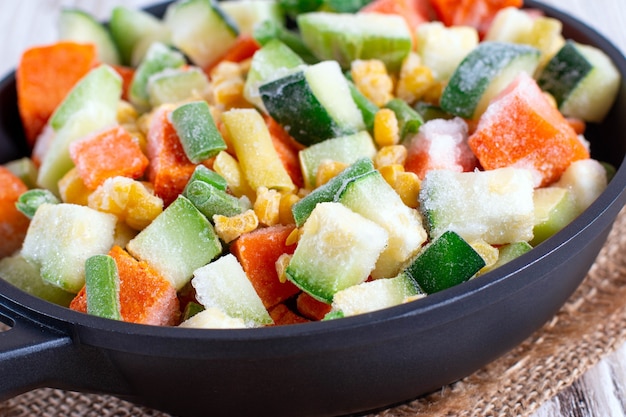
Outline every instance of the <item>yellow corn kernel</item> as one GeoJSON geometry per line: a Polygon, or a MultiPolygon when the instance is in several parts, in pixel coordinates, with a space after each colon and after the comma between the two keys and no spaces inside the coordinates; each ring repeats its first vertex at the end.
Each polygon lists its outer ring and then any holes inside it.
{"type": "Polygon", "coordinates": [[[394,187],[396,183],[397,178],[399,174],[404,172],[404,166],[399,164],[390,164],[386,165],[383,165],[377,168],[385,180],[390,186],[394,187]]]}
{"type": "Polygon", "coordinates": [[[317,188],[318,187],[326,183],[346,168],[348,164],[337,161],[329,160],[323,160],[319,165],[317,169],[316,176],[316,180],[315,184],[317,188]]]}
{"type": "Polygon", "coordinates": [[[418,198],[421,186],[421,182],[418,176],[412,172],[398,172],[395,183],[393,187],[406,205],[413,208],[417,208],[419,206],[419,202],[418,198]]]}
{"type": "Polygon", "coordinates": [[[389,75],[383,61],[373,59],[371,60],[356,60],[351,63],[351,76],[358,90],[368,98],[375,104],[380,107],[384,105],[393,98],[393,80],[389,75]]]}
{"type": "Polygon", "coordinates": [[[301,229],[295,228],[294,229],[291,233],[290,233],[285,242],[285,244],[289,246],[290,245],[296,244],[299,240],[301,235],[301,229]]]}
{"type": "Polygon", "coordinates": [[[89,196],[92,192],[85,185],[77,169],[73,167],[70,171],[62,177],[58,184],[61,200],[66,203],[82,205],[87,205],[89,196]]]}
{"type": "Polygon", "coordinates": [[[124,177],[114,177],[108,179],[91,194],[88,200],[88,206],[96,210],[116,215],[120,221],[125,223],[130,227],[136,230],[142,230],[150,224],[163,210],[163,200],[154,194],[150,186],[138,181],[124,177]]]}
{"type": "Polygon", "coordinates": [[[116,119],[119,124],[135,123],[138,119],[139,115],[136,109],[128,101],[120,100],[118,104],[116,119]]]}
{"type": "Polygon", "coordinates": [[[225,151],[221,151],[216,157],[212,168],[225,179],[232,194],[238,197],[246,196],[253,202],[255,198],[255,193],[246,180],[239,164],[237,160],[225,151]]]}
{"type": "Polygon", "coordinates": [[[400,139],[398,121],[395,113],[392,109],[382,108],[376,112],[374,120],[374,142],[380,147],[385,146],[389,146],[398,144],[400,139]]]}
{"type": "Polygon", "coordinates": [[[216,233],[224,242],[228,243],[234,240],[243,234],[254,230],[259,226],[259,221],[254,211],[250,209],[239,215],[228,217],[221,215],[214,215],[212,219],[214,223],[216,233]]]}
{"type": "Polygon", "coordinates": [[[479,271],[479,274],[489,270],[498,261],[499,255],[499,250],[482,239],[478,239],[478,240],[470,242],[470,246],[482,257],[485,262],[485,266],[479,271]]]}
{"type": "Polygon", "coordinates": [[[269,189],[266,187],[259,187],[257,190],[257,196],[253,208],[261,225],[271,226],[279,223],[280,215],[280,208],[281,194],[277,191],[273,189],[269,189]]]}
{"type": "Polygon", "coordinates": [[[295,193],[286,193],[281,196],[279,211],[279,220],[280,224],[295,224],[295,222],[292,211],[292,206],[301,199],[295,193]]]}
{"type": "Polygon", "coordinates": [[[378,168],[389,165],[399,165],[403,166],[406,160],[408,152],[406,147],[402,145],[393,145],[389,146],[385,146],[379,149],[375,156],[373,161],[376,168],[378,168]]]}
{"type": "Polygon", "coordinates": [[[395,93],[397,97],[402,99],[412,104],[421,99],[432,87],[438,83],[430,69],[426,66],[421,64],[421,60],[416,53],[411,53],[404,61],[400,73],[395,93]]]}
{"type": "Polygon", "coordinates": [[[250,103],[245,99],[243,93],[245,82],[242,69],[240,65],[236,63],[227,61],[223,61],[216,66],[211,72],[210,76],[213,93],[214,104],[224,109],[251,107],[250,103]]]}
{"type": "Polygon", "coordinates": [[[285,254],[280,255],[278,259],[276,260],[275,265],[277,274],[280,282],[284,284],[287,280],[286,270],[292,257],[292,255],[284,253],[285,254]]]}

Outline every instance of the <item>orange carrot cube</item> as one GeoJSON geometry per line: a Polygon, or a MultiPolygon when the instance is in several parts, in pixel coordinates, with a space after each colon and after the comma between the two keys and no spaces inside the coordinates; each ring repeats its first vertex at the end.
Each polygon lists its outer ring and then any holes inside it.
{"type": "Polygon", "coordinates": [[[273,307],[269,310],[269,314],[274,322],[274,325],[285,325],[303,323],[311,321],[295,313],[291,310],[284,304],[281,303],[273,307]]]}
{"type": "Polygon", "coordinates": [[[16,208],[15,204],[21,194],[28,190],[27,186],[23,183],[21,179],[15,175],[5,167],[0,166],[0,258],[12,255],[15,252],[20,249],[30,223],[29,219],[16,208]]]}
{"type": "Polygon", "coordinates": [[[139,145],[127,131],[121,126],[115,126],[72,143],[70,147],[70,155],[86,187],[93,190],[104,183],[109,178],[120,176],[135,179],[142,176],[148,165],[148,158],[143,154],[139,145]]]}
{"type": "Polygon", "coordinates": [[[286,240],[293,230],[294,226],[278,225],[259,229],[242,235],[231,244],[231,251],[238,259],[257,293],[262,300],[265,307],[270,308],[284,301],[300,291],[292,282],[280,282],[275,264],[279,257],[285,253],[292,254],[295,249],[295,244],[287,245],[286,240]]]}
{"type": "Polygon", "coordinates": [[[329,313],[331,309],[331,305],[320,301],[314,298],[307,293],[303,292],[298,296],[296,301],[298,312],[303,316],[312,320],[318,321],[323,319],[327,313],[329,313]]]}
{"type": "Polygon", "coordinates": [[[28,144],[32,147],[49,118],[75,84],[97,64],[97,54],[96,47],[91,44],[82,44],[64,41],[49,45],[33,47],[24,52],[16,70],[16,84],[18,96],[18,107],[28,144]]]}
{"type": "Polygon", "coordinates": [[[574,161],[589,158],[589,151],[568,122],[560,112],[551,105],[534,80],[527,73],[522,73],[491,103],[480,119],[475,132],[468,138],[468,143],[483,168],[487,170],[510,166],[529,169],[533,172],[536,186],[546,186],[558,180],[567,167],[574,161]]]}
{"type": "Polygon", "coordinates": [[[168,118],[169,110],[161,109],[156,112],[152,118],[147,135],[147,152],[150,163],[146,173],[149,181],[153,184],[155,194],[163,199],[165,207],[177,198],[183,191],[196,166],[187,157],[174,127],[168,118]]]}

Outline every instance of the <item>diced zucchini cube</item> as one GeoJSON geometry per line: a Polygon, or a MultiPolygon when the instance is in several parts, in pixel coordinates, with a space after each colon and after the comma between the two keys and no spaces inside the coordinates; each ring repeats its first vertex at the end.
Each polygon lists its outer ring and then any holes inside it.
{"type": "Polygon", "coordinates": [[[333,298],[331,315],[341,312],[341,317],[346,317],[378,310],[390,307],[425,296],[413,278],[406,274],[401,274],[396,277],[392,278],[377,279],[352,286],[337,292],[333,298]]]}
{"type": "Polygon", "coordinates": [[[186,69],[179,68],[163,70],[149,77],[147,87],[150,105],[154,108],[167,103],[178,103],[193,97],[200,98],[208,98],[210,93],[210,84],[206,74],[200,69],[195,67],[191,67],[186,69]]]}
{"type": "Polygon", "coordinates": [[[448,230],[453,230],[469,242],[481,239],[490,244],[503,244],[520,241],[530,241],[534,225],[533,180],[530,170],[508,167],[493,170],[458,173],[444,170],[432,170],[427,173],[420,192],[421,209],[425,217],[431,238],[436,238],[448,230]]]}
{"type": "Polygon", "coordinates": [[[30,294],[56,304],[67,307],[75,296],[75,294],[64,290],[42,279],[39,268],[25,259],[21,253],[0,259],[0,277],[13,285],[30,294]]]}
{"type": "Polygon", "coordinates": [[[405,20],[401,16],[389,14],[370,13],[354,14],[323,12],[313,12],[298,15],[297,21],[303,40],[316,56],[323,60],[337,60],[343,68],[348,68],[351,62],[357,59],[379,59],[383,61],[390,71],[396,71],[412,48],[412,35],[405,20]]]}
{"type": "Polygon", "coordinates": [[[30,224],[21,252],[25,259],[40,268],[42,279],[69,292],[77,293],[85,283],[85,260],[94,255],[108,253],[113,244],[117,218],[113,215],[99,212],[88,207],[64,203],[60,204],[42,204],[37,210],[30,224]]]}
{"type": "Polygon", "coordinates": [[[352,211],[340,203],[326,202],[317,204],[300,231],[302,235],[286,270],[286,274],[289,280],[318,300],[331,303],[335,292],[365,281],[373,269],[379,256],[388,244],[388,233],[381,227],[375,223],[352,211]]]}
{"type": "Polygon", "coordinates": [[[233,318],[243,320],[247,327],[257,327],[274,324],[261,299],[256,292],[252,284],[247,277],[243,268],[235,256],[228,254],[194,271],[194,277],[191,282],[196,291],[198,301],[207,309],[216,308],[233,318]]]}
{"type": "Polygon", "coordinates": [[[478,33],[475,28],[467,26],[460,26],[446,27],[440,21],[424,23],[417,28],[417,51],[423,63],[433,71],[433,75],[440,81],[445,81],[449,79],[456,68],[467,55],[472,50],[478,45],[479,39],[478,33]]]}
{"type": "Polygon", "coordinates": [[[416,254],[427,239],[427,234],[422,224],[422,220],[418,211],[405,205],[400,197],[393,188],[389,185],[378,171],[373,171],[355,179],[347,184],[341,194],[339,201],[353,211],[383,227],[387,232],[389,237],[387,246],[380,255],[375,268],[371,273],[373,278],[388,278],[396,276],[400,271],[404,263],[416,254]]]}
{"type": "Polygon", "coordinates": [[[463,238],[453,231],[446,231],[424,248],[403,272],[415,280],[421,289],[430,294],[452,287],[470,279],[485,265],[484,259],[463,238]]]}
{"type": "Polygon", "coordinates": [[[316,177],[319,165],[325,160],[330,160],[344,163],[351,164],[362,158],[367,158],[372,159],[376,153],[376,148],[372,138],[365,130],[354,134],[326,140],[322,142],[312,145],[302,150],[298,154],[299,160],[305,183],[305,187],[311,189],[316,188],[316,177]]]}
{"type": "Polygon", "coordinates": [[[149,264],[166,279],[179,291],[184,286],[192,279],[193,271],[205,265],[222,252],[222,246],[212,226],[206,218],[187,198],[180,196],[165,209],[154,221],[127,244],[126,249],[136,258],[149,264]]]}

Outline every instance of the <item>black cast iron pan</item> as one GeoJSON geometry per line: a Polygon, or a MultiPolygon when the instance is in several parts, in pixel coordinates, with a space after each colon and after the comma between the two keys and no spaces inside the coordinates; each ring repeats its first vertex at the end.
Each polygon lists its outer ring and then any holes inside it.
{"type": "MultiPolygon", "coordinates": [[[[408,401],[468,375],[516,346],[553,316],[581,282],[604,243],[614,221],[626,201],[626,135],[626,87],[622,84],[618,99],[606,123],[588,128],[594,157],[620,167],[606,190],[583,214],[563,230],[528,253],[497,270],[466,283],[415,302],[364,315],[332,321],[269,328],[234,330],[204,330],[143,326],[92,317],[37,299],[0,280],[0,320],[13,328],[0,334],[0,401],[41,386],[89,392],[107,393],[182,416],[259,415],[286,416],[326,416],[358,413],[408,401]]],[[[14,75],[10,75],[0,83],[0,163],[22,156],[27,152],[17,111],[14,75]]],[[[527,7],[538,7],[564,22],[564,36],[597,46],[607,52],[626,79],[626,58],[602,36],[569,16],[529,0],[527,7]]],[[[165,4],[149,8],[154,14],[163,14],[165,4]]]]}

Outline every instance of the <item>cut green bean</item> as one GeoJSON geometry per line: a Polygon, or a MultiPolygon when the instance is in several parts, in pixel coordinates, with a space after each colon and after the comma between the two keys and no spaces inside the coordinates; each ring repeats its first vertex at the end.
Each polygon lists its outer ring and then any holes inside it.
{"type": "Polygon", "coordinates": [[[101,317],[117,320],[121,320],[119,292],[119,276],[116,264],[113,258],[107,255],[94,255],[86,260],[85,265],[86,294],[87,298],[87,313],[101,317]]]}
{"type": "Polygon", "coordinates": [[[46,203],[53,204],[57,204],[61,202],[52,192],[46,189],[33,189],[27,191],[20,195],[16,204],[17,209],[30,219],[32,219],[40,205],[46,203]]]}
{"type": "Polygon", "coordinates": [[[185,153],[190,161],[194,163],[199,163],[218,154],[221,151],[226,150],[226,144],[215,124],[208,105],[205,101],[195,101],[178,106],[171,114],[171,121],[179,137],[185,153]]]}

